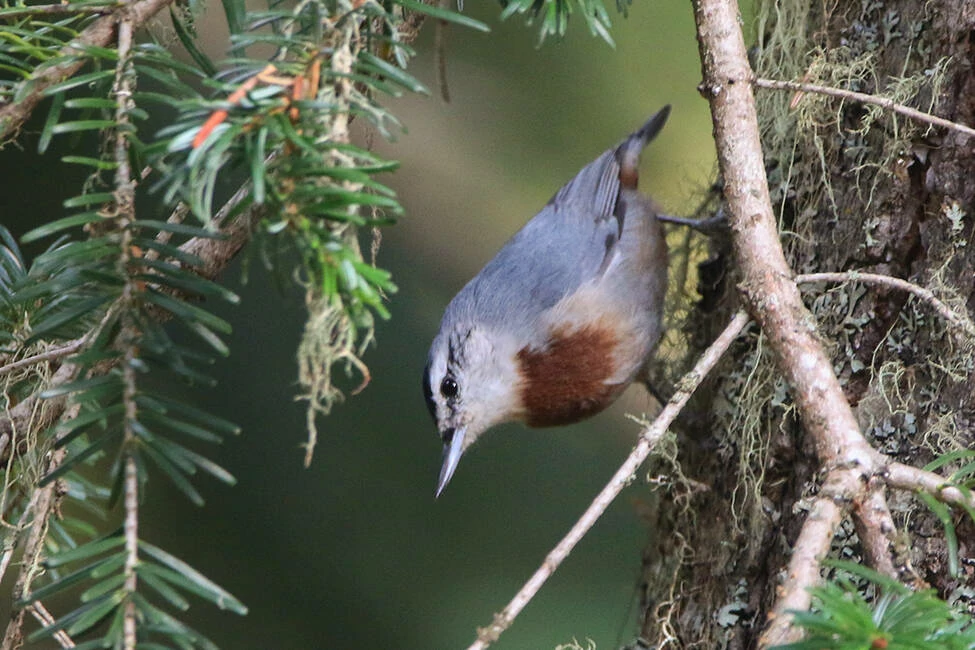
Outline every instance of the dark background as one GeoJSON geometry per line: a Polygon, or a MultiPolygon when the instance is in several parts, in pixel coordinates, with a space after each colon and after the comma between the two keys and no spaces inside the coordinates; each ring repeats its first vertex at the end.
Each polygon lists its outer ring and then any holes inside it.
{"type": "MultiPolygon", "coordinates": [[[[627,20],[613,13],[616,50],[595,39],[576,21],[566,42],[535,49],[536,32],[518,19],[497,23],[498,6],[468,3],[468,11],[493,25],[488,35],[452,28],[448,34],[448,72],[453,103],[446,105],[436,97],[409,97],[389,102],[408,130],[395,143],[375,142],[379,152],[404,164],[390,180],[408,212],[397,226],[385,230],[379,263],[392,270],[400,290],[389,302],[393,318],[377,327],[378,344],[365,355],[374,381],[319,422],[320,438],[313,467],[303,470],[304,405],[295,401],[295,350],[305,311],[298,292],[280,292],[255,264],[245,287],[237,265],[224,278],[243,298],[241,307],[216,309],[233,323],[232,356],[215,365],[216,390],[192,389],[201,405],[242,425],[243,433],[209,454],[239,478],[235,489],[203,480],[206,507],[194,509],[156,473],[149,482],[142,537],[182,557],[247,603],[251,613],[242,619],[197,602],[187,617],[223,648],[437,649],[466,647],[538,566],[631,449],[639,427],[622,416],[654,408],[642,388],[633,388],[611,411],[581,425],[552,430],[500,427],[466,456],[444,497],[434,502],[433,492],[440,462],[440,443],[423,403],[419,383],[427,349],[447,301],[550,196],[582,166],[626,135],[666,102],[675,106],[669,124],[645,155],[641,185],[673,213],[687,213],[712,176],[713,160],[707,105],[695,92],[700,76],[690,3],[636,3],[627,20]]],[[[638,513],[649,492],[641,481],[627,490],[496,646],[500,649],[546,648],[589,637],[603,650],[631,637],[641,552],[652,535],[638,513]]],[[[60,200],[77,192],[80,179],[63,173],[54,156],[36,157],[36,134],[22,138],[25,153],[8,146],[0,155],[5,190],[0,198],[0,221],[18,233],[62,214],[60,200]]],[[[420,39],[412,72],[436,92],[428,29],[420,39]]],[[[224,36],[213,35],[211,53],[220,53],[224,36]]],[[[220,9],[210,7],[210,22],[219,23],[220,9]]]]}

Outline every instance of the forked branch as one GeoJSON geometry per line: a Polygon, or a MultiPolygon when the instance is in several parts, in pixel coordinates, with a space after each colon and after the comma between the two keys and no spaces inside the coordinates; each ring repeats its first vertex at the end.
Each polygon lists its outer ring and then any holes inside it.
{"type": "Polygon", "coordinates": [[[770,626],[758,647],[792,641],[798,637],[787,610],[807,610],[811,602],[808,588],[820,582],[819,563],[849,503],[864,496],[867,480],[883,467],[883,458],[864,438],[815,327],[813,317],[804,306],[783,251],[770,198],[753,93],[754,74],[749,65],[736,2],[732,0],[696,0],[694,7],[703,73],[702,93],[709,99],[733,245],[734,257],[742,279],[740,286],[746,307],[768,337],[777,367],[790,388],[805,431],[815,445],[820,466],[829,470],[819,498],[801,529],[783,588],[778,592],[770,626]]]}

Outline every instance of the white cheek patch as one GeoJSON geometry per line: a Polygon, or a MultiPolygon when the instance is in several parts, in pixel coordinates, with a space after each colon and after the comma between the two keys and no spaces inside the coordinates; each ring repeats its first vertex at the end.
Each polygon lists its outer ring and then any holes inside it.
{"type": "Polygon", "coordinates": [[[516,357],[519,348],[509,334],[494,333],[490,334],[477,329],[468,339],[466,353],[468,365],[461,379],[464,396],[464,407],[467,413],[472,441],[481,432],[495,424],[520,418],[521,410],[519,366],[516,357]]]}

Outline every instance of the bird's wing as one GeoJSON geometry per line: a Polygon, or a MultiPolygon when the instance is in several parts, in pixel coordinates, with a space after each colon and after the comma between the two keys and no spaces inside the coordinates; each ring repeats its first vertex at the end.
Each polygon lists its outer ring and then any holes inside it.
{"type": "Polygon", "coordinates": [[[600,262],[595,273],[604,271],[623,232],[625,216],[619,198],[621,189],[636,190],[638,185],[639,164],[642,151],[661,129],[669,116],[670,108],[669,104],[656,113],[638,130],[631,134],[615,147],[605,152],[582,170],[555,194],[548,204],[564,216],[564,221],[580,220],[579,228],[591,227],[594,231],[592,237],[588,239],[603,243],[602,247],[596,246],[591,249],[589,254],[599,256],[600,262]]]}
{"type": "Polygon", "coordinates": [[[537,316],[577,289],[582,283],[601,274],[611,260],[623,229],[624,214],[620,208],[619,195],[622,188],[635,189],[640,152],[662,127],[669,113],[669,105],[650,118],[643,127],[585,167],[553,196],[549,203],[520,230],[458,295],[449,308],[483,321],[532,324],[537,316]]]}

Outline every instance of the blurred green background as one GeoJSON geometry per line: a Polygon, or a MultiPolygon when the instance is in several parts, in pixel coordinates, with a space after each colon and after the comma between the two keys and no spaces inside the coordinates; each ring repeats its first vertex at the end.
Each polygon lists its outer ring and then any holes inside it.
{"type": "MultiPolygon", "coordinates": [[[[497,4],[468,3],[467,11],[492,25],[491,35],[450,28],[448,38],[449,105],[435,97],[408,97],[389,102],[408,130],[394,143],[375,141],[377,151],[404,164],[390,180],[408,211],[397,226],[385,230],[379,262],[392,270],[400,291],[391,299],[392,320],[377,328],[378,345],[365,355],[374,381],[320,422],[320,440],[312,468],[303,470],[304,406],[296,401],[294,353],[305,313],[299,293],[277,290],[255,264],[244,287],[237,266],[224,277],[244,298],[241,307],[217,309],[233,323],[232,356],[212,368],[219,387],[195,393],[201,405],[242,425],[243,433],[210,455],[236,475],[240,483],[233,490],[212,482],[202,486],[208,505],[194,509],[159,476],[149,483],[143,536],[188,561],[251,607],[243,619],[197,603],[187,618],[223,648],[435,649],[465,648],[526,580],[629,453],[639,427],[622,416],[653,408],[642,388],[633,388],[612,410],[584,424],[552,430],[501,427],[467,455],[442,499],[432,499],[442,451],[419,390],[426,351],[447,301],[552,194],[582,166],[626,135],[666,102],[675,107],[669,124],[645,155],[641,183],[671,213],[687,214],[711,179],[714,162],[707,105],[695,92],[700,74],[690,3],[634,3],[627,19],[613,13],[616,50],[593,38],[577,20],[565,41],[535,49],[536,33],[517,19],[499,24],[497,4]]],[[[591,637],[602,650],[633,637],[641,552],[652,535],[638,513],[649,492],[639,481],[626,491],[496,646],[500,649],[537,649],[591,637]]],[[[78,178],[57,172],[55,157],[36,157],[36,135],[27,135],[23,154],[10,146],[0,154],[5,190],[0,198],[0,221],[18,233],[61,214],[60,199],[77,191],[78,178]]],[[[430,28],[421,37],[411,71],[436,93],[430,28]]],[[[222,37],[214,36],[210,48],[216,54],[223,46],[222,37]]]]}

